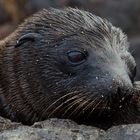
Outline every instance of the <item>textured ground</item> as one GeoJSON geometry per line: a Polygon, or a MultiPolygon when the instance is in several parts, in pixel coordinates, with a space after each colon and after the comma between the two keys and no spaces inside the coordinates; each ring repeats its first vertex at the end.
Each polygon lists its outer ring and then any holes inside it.
{"type": "Polygon", "coordinates": [[[116,126],[111,128],[106,131],[94,127],[82,125],[78,125],[74,122],[70,120],[52,119],[47,120],[45,121],[36,123],[32,126],[24,126],[18,123],[13,123],[10,121],[3,118],[0,118],[0,140],[140,140],[140,124],[124,125],[120,126],[116,126]]]}

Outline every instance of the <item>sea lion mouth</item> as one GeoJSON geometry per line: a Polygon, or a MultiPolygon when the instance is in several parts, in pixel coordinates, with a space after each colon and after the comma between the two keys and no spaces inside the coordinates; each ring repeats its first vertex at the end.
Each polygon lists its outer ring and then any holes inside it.
{"type": "Polygon", "coordinates": [[[53,117],[57,116],[63,118],[76,118],[84,116],[88,117],[87,118],[96,114],[97,115],[102,116],[103,114],[108,115],[109,115],[123,109],[123,107],[127,105],[131,99],[133,95],[133,88],[127,88],[123,89],[119,87],[114,86],[115,90],[113,88],[106,93],[103,94],[103,91],[99,92],[98,88],[97,91],[93,93],[93,89],[89,88],[88,87],[89,90],[81,88],[81,87],[75,89],[75,88],[72,89],[66,93],[62,93],[60,94],[64,96],[60,96],[49,105],[51,106],[48,106],[45,112],[50,112],[52,113],[48,114],[48,117],[53,117]]]}
{"type": "Polygon", "coordinates": [[[111,114],[121,110],[127,105],[129,105],[130,102],[133,97],[134,93],[134,89],[129,89],[126,91],[122,91],[119,87],[117,91],[114,95],[113,93],[109,96],[103,99],[100,98],[99,100],[102,100],[99,104],[95,109],[94,112],[98,113],[99,111],[100,113],[103,112],[106,114],[111,114]]]}
{"type": "MultiPolygon", "coordinates": [[[[66,118],[64,117],[75,119],[79,118],[90,119],[96,118],[97,116],[100,117],[110,117],[117,112],[118,112],[124,108],[130,101],[133,95],[131,90],[126,92],[124,95],[124,93],[122,94],[120,89],[119,89],[116,94],[109,97],[104,97],[102,96],[98,98],[98,97],[92,100],[90,97],[82,96],[77,97],[74,99],[75,98],[71,97],[71,100],[73,98],[74,100],[72,100],[71,103],[69,101],[69,105],[70,104],[72,105],[67,108],[67,104],[65,104],[66,100],[64,103],[64,106],[59,109],[61,110],[59,111],[63,111],[61,109],[63,109],[65,108],[64,112],[62,112],[62,118],[66,118]]],[[[70,99],[67,99],[67,101],[70,100],[70,99]]]]}

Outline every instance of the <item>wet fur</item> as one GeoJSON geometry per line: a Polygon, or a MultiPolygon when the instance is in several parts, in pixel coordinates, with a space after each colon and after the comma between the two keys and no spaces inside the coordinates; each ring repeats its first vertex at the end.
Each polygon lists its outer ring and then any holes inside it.
{"type": "Polygon", "coordinates": [[[135,113],[134,107],[129,101],[137,100],[133,99],[134,89],[133,81],[131,81],[128,75],[134,68],[136,64],[129,51],[129,46],[126,35],[118,28],[115,27],[106,20],[92,14],[88,12],[70,8],[62,10],[54,9],[47,10],[43,10],[29,18],[12,34],[0,43],[1,52],[0,50],[0,105],[1,115],[9,118],[14,121],[19,121],[25,124],[31,124],[37,121],[43,120],[50,117],[69,118],[81,123],[92,124],[101,127],[108,127],[115,124],[132,123],[139,122],[139,112],[135,113]],[[78,47],[83,46],[83,49],[87,49],[95,55],[94,59],[92,59],[82,67],[78,68],[78,66],[73,74],[73,69],[66,64],[68,63],[61,62],[61,58],[62,50],[69,49],[67,46],[74,46],[78,47]],[[35,34],[33,42],[31,41],[25,43],[18,47],[14,47],[17,45],[17,40],[22,36],[29,33],[35,34]],[[118,87],[124,89],[124,92],[118,94],[118,87]],[[94,63],[100,70],[96,69],[92,70],[94,63]],[[115,81],[111,80],[115,77],[115,81]],[[127,113],[129,109],[131,113],[127,113]],[[114,66],[110,68],[114,64],[114,66]]]}

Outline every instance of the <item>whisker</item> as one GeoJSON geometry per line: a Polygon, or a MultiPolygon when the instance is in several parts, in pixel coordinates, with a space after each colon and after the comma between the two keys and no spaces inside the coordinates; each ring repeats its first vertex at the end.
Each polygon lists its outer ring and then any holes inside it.
{"type": "MultiPolygon", "coordinates": [[[[74,105],[79,104],[80,107],[82,101],[85,100],[86,96],[84,96],[74,102],[71,107],[67,109],[67,111],[71,109],[74,105]]],[[[68,117],[72,116],[72,114],[75,113],[73,112],[77,110],[75,109],[68,117]]],[[[77,108],[77,107],[76,106],[76,108],[77,108]]]]}
{"type": "MultiPolygon", "coordinates": [[[[90,102],[92,103],[90,103],[84,108],[82,109],[84,110],[88,110],[98,98],[97,96],[95,99],[90,102]]],[[[90,98],[90,101],[93,96],[88,97],[90,98]]],[[[96,96],[95,94],[94,96],[96,96]]]]}
{"type": "Polygon", "coordinates": [[[105,109],[107,106],[109,102],[107,98],[106,98],[102,101],[103,105],[102,108],[99,113],[99,116],[101,116],[101,115],[105,110],[105,109]]]}
{"type": "Polygon", "coordinates": [[[77,93],[75,92],[71,92],[59,98],[49,106],[48,107],[46,110],[47,111],[54,105],[62,99],[72,94],[77,93]]]}
{"type": "Polygon", "coordinates": [[[94,102],[93,105],[95,107],[91,110],[87,117],[89,117],[93,112],[99,105],[102,102],[103,99],[99,98],[99,100],[97,100],[98,102],[94,102]],[[96,105],[95,104],[96,104],[96,105]],[[94,105],[95,105],[95,106],[94,105]]]}
{"type": "Polygon", "coordinates": [[[78,99],[79,101],[80,99],[81,101],[82,95],[79,100],[79,97],[77,100],[75,100],[68,105],[67,107],[70,107],[68,108],[67,109],[64,113],[63,116],[66,115],[66,114],[72,107],[78,103],[78,99]]]}
{"type": "Polygon", "coordinates": [[[62,103],[55,109],[50,113],[52,114],[49,114],[48,118],[49,117],[59,109],[65,104],[74,99],[80,96],[77,96],[80,94],[74,96],[62,103]]]}
{"type": "Polygon", "coordinates": [[[76,117],[78,118],[81,114],[82,113],[86,110],[82,109],[90,100],[89,98],[88,100],[87,100],[77,107],[77,109],[75,109],[75,111],[73,113],[75,112],[75,115],[81,108],[82,110],[76,117]]]}
{"type": "Polygon", "coordinates": [[[42,114],[40,118],[42,118],[45,113],[52,107],[55,105],[61,100],[70,95],[72,95],[78,92],[79,91],[73,91],[75,92],[71,92],[65,95],[64,95],[56,100],[56,101],[49,105],[47,108],[42,114]]]}

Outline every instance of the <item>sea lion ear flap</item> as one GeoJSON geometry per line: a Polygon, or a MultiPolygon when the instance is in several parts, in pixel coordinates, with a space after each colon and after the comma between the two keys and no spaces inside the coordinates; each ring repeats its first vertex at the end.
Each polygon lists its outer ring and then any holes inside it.
{"type": "Polygon", "coordinates": [[[17,41],[15,47],[18,47],[27,42],[34,42],[39,36],[39,34],[37,33],[28,33],[26,34],[21,36],[17,41]]]}

